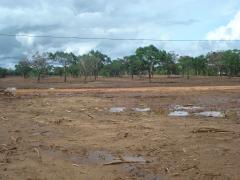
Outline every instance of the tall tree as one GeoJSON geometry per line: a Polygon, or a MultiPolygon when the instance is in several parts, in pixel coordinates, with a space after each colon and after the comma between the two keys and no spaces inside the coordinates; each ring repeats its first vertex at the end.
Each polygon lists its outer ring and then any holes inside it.
{"type": "Polygon", "coordinates": [[[79,58],[79,62],[78,64],[80,71],[80,72],[84,77],[84,81],[86,82],[88,76],[91,76],[94,68],[91,61],[92,56],[88,55],[90,54],[86,54],[78,57],[79,58]]]}
{"type": "Polygon", "coordinates": [[[49,53],[49,58],[61,64],[64,68],[64,81],[66,84],[67,80],[67,72],[68,68],[72,63],[76,63],[76,56],[72,53],[67,53],[60,51],[53,53],[49,53]]]}
{"type": "Polygon", "coordinates": [[[2,78],[6,77],[7,73],[8,70],[5,68],[0,67],[0,78],[2,78]]]}
{"type": "Polygon", "coordinates": [[[159,51],[155,46],[151,45],[149,46],[143,47],[143,48],[141,47],[136,50],[136,55],[143,63],[145,67],[148,72],[149,81],[150,83],[153,75],[154,68],[160,61],[160,55],[159,51]]]}
{"type": "Polygon", "coordinates": [[[132,56],[128,56],[124,57],[124,58],[126,65],[127,70],[130,75],[131,75],[132,79],[134,78],[134,75],[138,75],[144,70],[143,63],[136,55],[130,55],[132,56]]]}
{"type": "Polygon", "coordinates": [[[24,78],[24,79],[27,78],[28,74],[30,73],[32,69],[31,67],[31,63],[26,57],[24,58],[23,59],[19,61],[17,65],[15,65],[15,71],[17,74],[21,74],[24,78]]]}
{"type": "Polygon", "coordinates": [[[195,72],[195,76],[196,74],[197,76],[201,74],[204,75],[206,74],[207,66],[207,60],[205,56],[201,55],[197,57],[196,56],[193,60],[193,64],[192,65],[195,72]]]}
{"type": "Polygon", "coordinates": [[[161,59],[160,63],[162,67],[168,76],[173,74],[176,73],[176,63],[177,55],[173,52],[167,53],[167,52],[163,50],[164,51],[160,51],[160,55],[161,59]]]}
{"type": "Polygon", "coordinates": [[[187,75],[188,80],[190,77],[190,71],[192,67],[193,62],[193,58],[189,56],[181,56],[179,59],[179,63],[181,70],[184,76],[186,73],[187,75]]]}
{"type": "Polygon", "coordinates": [[[34,70],[36,71],[37,75],[37,81],[39,84],[41,76],[47,72],[48,68],[49,65],[47,61],[47,57],[46,54],[40,54],[39,52],[35,52],[37,53],[32,56],[32,61],[31,65],[34,70]]]}
{"type": "Polygon", "coordinates": [[[103,54],[99,51],[95,51],[93,50],[88,53],[89,57],[89,61],[91,61],[93,69],[93,72],[95,80],[97,79],[100,71],[103,67],[105,64],[109,64],[111,61],[110,57],[106,56],[108,55],[103,54]]]}
{"type": "Polygon", "coordinates": [[[226,72],[229,77],[231,77],[235,75],[239,75],[238,74],[240,70],[240,52],[237,50],[228,50],[222,53],[222,60],[224,64],[225,69],[226,67],[226,72]]]}

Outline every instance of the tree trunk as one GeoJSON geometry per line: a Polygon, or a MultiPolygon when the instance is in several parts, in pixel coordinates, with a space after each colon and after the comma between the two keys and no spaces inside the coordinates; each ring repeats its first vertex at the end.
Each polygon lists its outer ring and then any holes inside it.
{"type": "Polygon", "coordinates": [[[190,79],[190,70],[188,68],[187,73],[187,79],[190,79]]]}
{"type": "Polygon", "coordinates": [[[134,79],[134,75],[133,74],[131,75],[132,79],[134,79]]]}
{"type": "Polygon", "coordinates": [[[40,83],[40,78],[41,74],[39,72],[38,74],[37,83],[40,83]]]}
{"type": "Polygon", "coordinates": [[[151,83],[151,72],[149,71],[148,75],[149,73],[149,83],[151,83]]]}
{"type": "Polygon", "coordinates": [[[149,83],[153,82],[151,80],[153,73],[153,65],[152,62],[149,68],[149,83]]]}
{"type": "Polygon", "coordinates": [[[67,70],[66,66],[66,62],[65,60],[64,69],[64,83],[68,82],[67,81],[67,75],[66,68],[67,70]]]}

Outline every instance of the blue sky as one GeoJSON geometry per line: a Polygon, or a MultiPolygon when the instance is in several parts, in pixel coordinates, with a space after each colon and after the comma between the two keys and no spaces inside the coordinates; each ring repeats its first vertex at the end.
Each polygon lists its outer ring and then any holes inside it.
{"type": "MultiPolygon", "coordinates": [[[[234,0],[159,0],[60,0],[37,0],[33,1],[25,0],[0,0],[0,33],[39,35],[73,36],[92,37],[134,38],[173,39],[227,39],[229,40],[240,39],[240,0],[234,0]]],[[[113,58],[121,57],[133,53],[137,47],[153,44],[160,48],[175,52],[180,55],[191,55],[196,56],[203,53],[225,49],[238,48],[240,44],[235,42],[219,42],[215,43],[201,42],[156,42],[140,41],[136,42],[126,41],[121,42],[119,41],[93,40],[89,41],[85,40],[61,39],[52,39],[28,37],[0,37],[0,66],[12,67],[18,61],[20,57],[26,56],[30,56],[37,51],[55,51],[60,50],[68,52],[73,52],[80,55],[94,49],[100,50],[113,58]]]]}

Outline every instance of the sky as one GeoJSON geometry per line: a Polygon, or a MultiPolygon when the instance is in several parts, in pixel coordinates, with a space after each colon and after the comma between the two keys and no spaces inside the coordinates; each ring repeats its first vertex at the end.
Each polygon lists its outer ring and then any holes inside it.
{"type": "MultiPolygon", "coordinates": [[[[17,35],[26,34],[32,36],[44,35],[61,36],[98,37],[146,39],[145,38],[167,40],[185,39],[218,40],[233,40],[240,39],[240,0],[132,0],[36,0],[32,1],[26,0],[0,0],[0,34],[12,34],[17,35]]],[[[0,66],[11,67],[21,58],[25,56],[30,56],[37,51],[41,52],[58,51],[72,52],[78,55],[84,54],[93,49],[99,50],[113,58],[123,57],[134,53],[137,47],[146,46],[152,44],[161,49],[174,52],[180,55],[188,55],[195,56],[212,51],[239,48],[240,42],[164,42],[140,41],[119,41],[97,40],[65,39],[58,39],[14,36],[10,37],[0,36],[0,66]]]]}

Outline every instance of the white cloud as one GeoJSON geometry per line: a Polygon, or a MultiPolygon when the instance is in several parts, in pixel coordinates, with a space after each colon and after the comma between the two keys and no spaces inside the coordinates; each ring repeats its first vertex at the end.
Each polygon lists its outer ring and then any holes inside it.
{"type": "Polygon", "coordinates": [[[89,52],[91,50],[96,48],[97,44],[95,43],[69,43],[65,45],[61,48],[64,52],[68,52],[68,53],[72,52],[77,55],[83,55],[85,53],[89,52]]]}
{"type": "Polygon", "coordinates": [[[34,34],[24,33],[18,33],[16,36],[16,40],[21,43],[21,45],[25,47],[29,47],[33,46],[34,42],[34,36],[33,38],[34,34]],[[22,35],[28,35],[26,36],[20,36],[22,35]]]}
{"type": "MultiPolygon", "coordinates": [[[[34,0],[34,4],[27,0],[10,1],[8,0],[1,0],[0,7],[0,33],[7,34],[51,35],[56,36],[102,37],[120,38],[175,39],[199,39],[204,38],[210,27],[220,23],[223,18],[223,12],[230,16],[235,10],[240,8],[239,0],[231,0],[227,1],[221,0],[216,0],[212,1],[206,0],[175,0],[171,1],[161,0],[113,0],[60,0],[34,0]],[[205,13],[202,13],[202,9],[205,9],[205,13]]],[[[163,42],[141,41],[114,41],[98,40],[62,39],[23,37],[1,37],[0,46],[0,54],[7,56],[15,56],[30,55],[38,51],[62,51],[73,52],[79,55],[94,49],[99,50],[113,58],[125,56],[134,52],[137,47],[153,44],[159,48],[185,55],[189,54],[194,55],[204,53],[213,49],[225,48],[225,44],[220,45],[207,43],[202,44],[186,42],[163,42]]],[[[208,34],[209,38],[232,38],[236,37],[240,39],[239,27],[240,11],[239,14],[228,24],[213,31],[208,34]]],[[[0,61],[6,61],[1,56],[0,61]]],[[[8,59],[9,62],[14,60],[8,59]]]]}
{"type": "Polygon", "coordinates": [[[240,39],[240,10],[235,16],[227,25],[219,27],[218,28],[214,30],[209,32],[207,35],[207,39],[210,40],[233,40],[240,39]]]}

